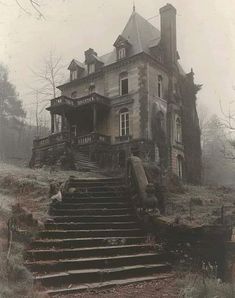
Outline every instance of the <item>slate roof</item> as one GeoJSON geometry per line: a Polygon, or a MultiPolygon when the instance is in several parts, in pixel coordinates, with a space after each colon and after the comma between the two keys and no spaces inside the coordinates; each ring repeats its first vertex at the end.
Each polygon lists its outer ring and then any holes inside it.
{"type": "MultiPolygon", "coordinates": [[[[133,11],[121,35],[123,37],[128,40],[131,45],[130,52],[130,56],[143,52],[149,53],[149,47],[154,46],[158,44],[160,40],[160,31],[156,28],[140,15],[134,11],[133,11]]],[[[113,51],[107,54],[97,57],[98,60],[104,63],[104,66],[111,64],[116,62],[116,50],[114,47],[113,51]]],[[[85,67],[85,64],[78,61],[79,60],[73,59],[80,67],[85,67]]]]}
{"type": "MultiPolygon", "coordinates": [[[[158,45],[160,41],[161,37],[160,31],[144,18],[140,15],[137,12],[133,11],[121,35],[123,37],[132,45],[129,50],[130,56],[138,54],[142,52],[150,53],[150,48],[158,45]]],[[[96,57],[97,60],[101,62],[106,66],[116,62],[117,59],[115,47],[112,51],[104,55],[96,57]]],[[[85,64],[78,61],[78,60],[74,59],[75,62],[81,67],[85,68],[84,75],[87,75],[85,64]]],[[[181,66],[179,64],[179,70],[181,74],[185,74],[181,66]]]]}

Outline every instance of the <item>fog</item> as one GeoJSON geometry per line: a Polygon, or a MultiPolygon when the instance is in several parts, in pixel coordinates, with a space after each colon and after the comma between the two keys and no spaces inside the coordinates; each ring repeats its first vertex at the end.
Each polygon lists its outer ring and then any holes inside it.
{"type": "MultiPolygon", "coordinates": [[[[123,29],[132,11],[133,0],[58,0],[40,0],[40,10],[45,18],[39,18],[25,0],[20,2],[27,11],[27,13],[20,8],[14,0],[2,1],[0,3],[1,14],[0,29],[1,44],[0,49],[0,61],[6,64],[9,68],[11,81],[15,84],[27,111],[32,111],[32,97],[30,87],[36,84],[30,68],[36,69],[40,67],[43,58],[52,48],[63,57],[65,66],[74,58],[84,61],[84,51],[90,47],[94,48],[100,55],[111,51],[114,42],[123,29]]],[[[211,113],[220,113],[219,101],[222,101],[224,107],[228,108],[228,103],[234,99],[235,92],[233,88],[235,81],[234,77],[235,69],[235,22],[233,13],[235,9],[235,2],[231,0],[200,0],[196,1],[182,0],[172,0],[171,3],[177,8],[177,36],[178,50],[181,58],[180,62],[187,73],[193,67],[196,82],[204,85],[198,96],[199,102],[205,104],[211,113]]],[[[162,0],[136,0],[135,4],[137,12],[159,28],[159,8],[167,3],[162,0]]]]}

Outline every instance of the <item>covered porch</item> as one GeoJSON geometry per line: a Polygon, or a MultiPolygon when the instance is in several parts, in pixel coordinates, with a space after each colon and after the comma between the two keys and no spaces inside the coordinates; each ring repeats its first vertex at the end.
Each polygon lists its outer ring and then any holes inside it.
{"type": "Polygon", "coordinates": [[[52,135],[57,135],[57,140],[65,140],[73,145],[83,145],[98,142],[110,144],[111,137],[108,134],[108,115],[110,107],[109,104],[109,99],[96,93],[92,93],[84,97],[72,99],[62,96],[51,101],[51,106],[46,110],[49,110],[51,115],[51,136],[48,137],[48,141],[44,140],[44,142],[48,143],[52,135]]]}

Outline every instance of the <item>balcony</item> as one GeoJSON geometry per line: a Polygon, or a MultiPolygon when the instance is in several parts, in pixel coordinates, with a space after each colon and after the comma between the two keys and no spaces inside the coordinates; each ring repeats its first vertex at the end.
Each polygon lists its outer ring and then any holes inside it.
{"type": "Polygon", "coordinates": [[[110,103],[110,99],[97,93],[91,93],[91,94],[78,98],[70,98],[63,95],[63,96],[58,97],[51,100],[51,106],[46,109],[55,113],[61,113],[68,110],[72,109],[76,109],[82,106],[90,105],[95,103],[102,106],[109,107],[110,103]]]}
{"type": "Polygon", "coordinates": [[[58,133],[52,134],[47,137],[39,139],[40,138],[36,138],[33,142],[33,147],[36,148],[51,146],[59,143],[68,142],[69,140],[69,133],[67,132],[62,132],[58,133]]]}

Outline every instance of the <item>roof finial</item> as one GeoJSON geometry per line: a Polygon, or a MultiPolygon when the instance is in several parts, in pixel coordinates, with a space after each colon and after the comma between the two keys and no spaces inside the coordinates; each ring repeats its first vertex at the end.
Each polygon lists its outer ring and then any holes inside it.
{"type": "Polygon", "coordinates": [[[135,12],[135,1],[133,1],[133,12],[135,12]]]}

